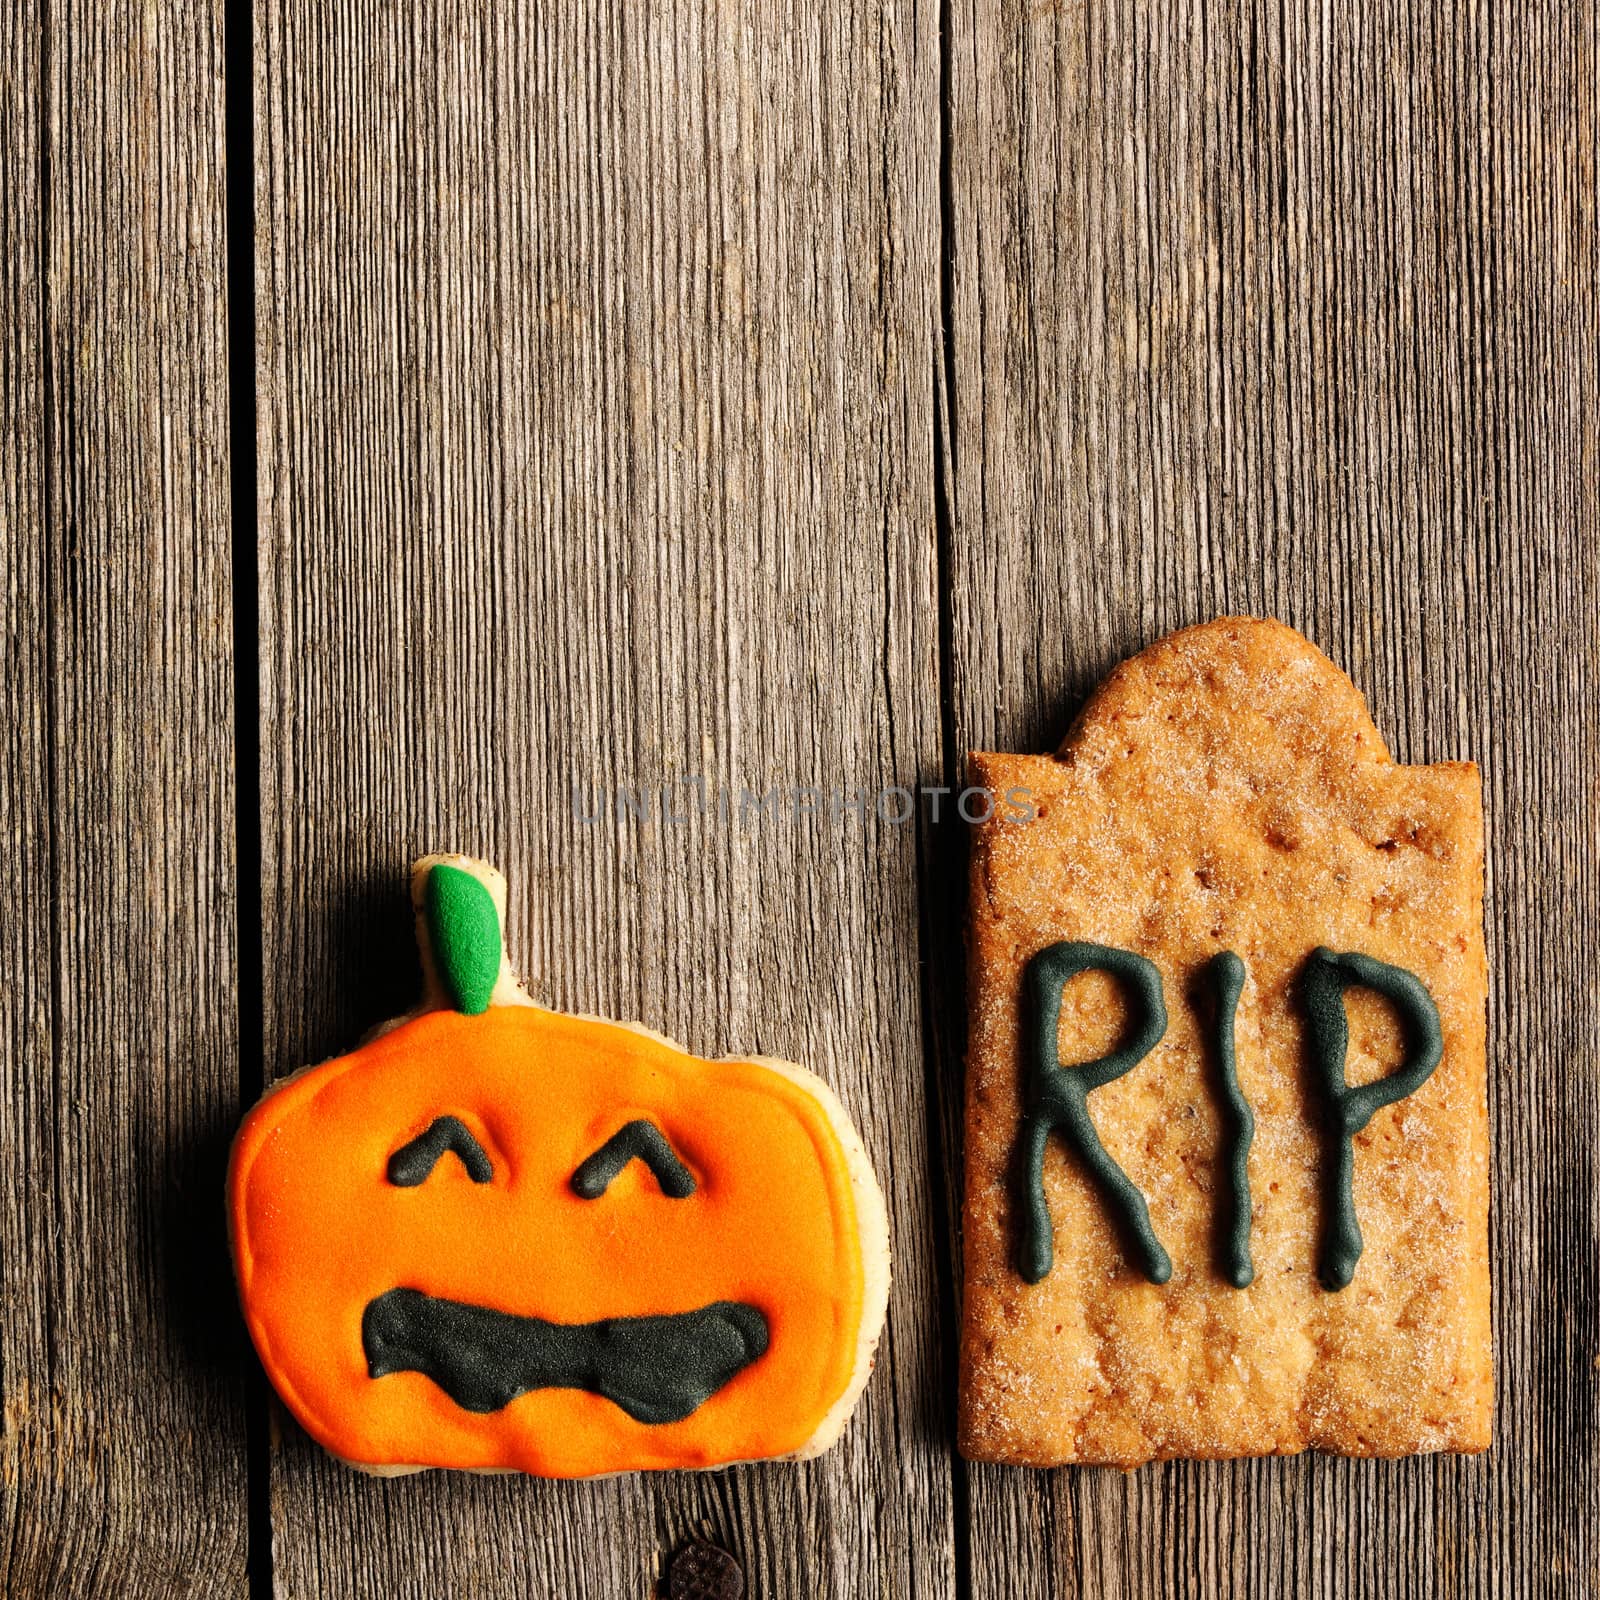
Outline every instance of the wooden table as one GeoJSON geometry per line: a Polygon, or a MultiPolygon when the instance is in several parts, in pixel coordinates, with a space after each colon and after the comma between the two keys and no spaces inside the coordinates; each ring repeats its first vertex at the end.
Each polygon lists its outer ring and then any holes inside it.
{"type": "Polygon", "coordinates": [[[468,4],[46,0],[0,14],[0,522],[6,619],[0,1127],[0,1590],[10,1596],[643,1596],[662,1554],[702,1529],[739,1554],[755,1596],[1576,1596],[1600,1593],[1600,979],[1600,295],[1594,6],[1333,0],[1013,0],[468,4]],[[966,1467],[952,1455],[962,827],[948,818],[578,816],[571,786],[880,789],[954,783],[968,748],[1048,749],[1103,671],[1169,628],[1230,610],[1282,616],[1349,669],[1401,759],[1478,758],[1488,811],[1498,1428],[1487,1458],[1368,1463],[1315,1459],[1042,1474],[966,1467]],[[243,1104],[407,1003],[416,977],[401,880],[409,856],[437,847],[488,854],[512,876],[512,949],[545,1002],[641,1019],[706,1054],[759,1049],[816,1063],[858,1118],[890,1196],[897,1276],[879,1367],[843,1444],[818,1464],[580,1485],[449,1476],[371,1482],[325,1459],[268,1399],[234,1311],[219,1197],[226,1147],[243,1104]]]}

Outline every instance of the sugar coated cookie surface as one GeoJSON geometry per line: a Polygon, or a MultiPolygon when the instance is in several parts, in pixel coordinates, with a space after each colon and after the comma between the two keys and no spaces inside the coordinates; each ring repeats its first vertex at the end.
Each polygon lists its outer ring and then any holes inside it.
{"type": "Polygon", "coordinates": [[[837,1438],[865,1381],[886,1308],[888,1232],[882,1196],[854,1128],[822,1080],[783,1061],[701,1061],[644,1029],[539,1009],[519,989],[502,949],[503,880],[467,857],[432,857],[415,867],[412,882],[428,989],[425,1005],[345,1056],[287,1079],[251,1111],[234,1142],[228,1185],[230,1230],[243,1311],[267,1373],[291,1412],[326,1449],[354,1464],[385,1473],[437,1466],[573,1477],[815,1454],[837,1438]]]}
{"type": "Polygon", "coordinates": [[[1482,816],[1475,766],[1396,766],[1350,680],[1304,639],[1281,624],[1231,617],[1168,637],[1120,667],[1092,698],[1056,756],[975,755],[973,781],[1015,799],[973,832],[959,1444],[971,1459],[1040,1465],[1325,1451],[1364,1456],[1486,1448],[1491,1422],[1482,816]]]}

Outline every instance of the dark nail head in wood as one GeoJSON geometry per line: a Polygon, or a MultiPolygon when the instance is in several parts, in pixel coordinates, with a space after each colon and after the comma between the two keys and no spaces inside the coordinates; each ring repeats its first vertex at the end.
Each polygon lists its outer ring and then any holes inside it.
{"type": "Polygon", "coordinates": [[[746,1591],[742,1568],[732,1555],[709,1542],[696,1540],[683,1548],[673,1557],[669,1571],[667,1589],[668,1600],[740,1600],[746,1591]]]}

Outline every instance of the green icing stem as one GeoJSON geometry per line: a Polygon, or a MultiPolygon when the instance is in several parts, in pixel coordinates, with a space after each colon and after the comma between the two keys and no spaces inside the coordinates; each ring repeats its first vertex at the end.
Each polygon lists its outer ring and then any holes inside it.
{"type": "Polygon", "coordinates": [[[1335,1144],[1320,1272],[1323,1287],[1337,1292],[1351,1283],[1363,1246],[1353,1198],[1354,1136],[1364,1129],[1376,1111],[1413,1093],[1429,1078],[1442,1056],[1442,1037],[1438,1012],[1424,985],[1410,972],[1358,953],[1338,953],[1319,947],[1310,957],[1302,980],[1308,1014],[1311,1063],[1327,1100],[1331,1133],[1335,1144]],[[1384,996],[1396,1007],[1406,1027],[1410,1048],[1398,1069],[1382,1078],[1356,1088],[1347,1087],[1345,1075],[1349,1027],[1344,1005],[1345,989],[1362,986],[1384,996]]]}
{"type": "Polygon", "coordinates": [[[1021,1138],[1023,1228],[1020,1267],[1024,1280],[1035,1284],[1049,1275],[1053,1262],[1053,1228],[1043,1187],[1043,1160],[1049,1134],[1058,1127],[1101,1188],[1132,1247],[1138,1266],[1151,1281],[1162,1285],[1171,1278],[1171,1261],[1154,1233],[1144,1196],[1106,1151],[1097,1134],[1087,1106],[1087,1094],[1129,1073],[1164,1036],[1167,1024],[1160,974],[1151,962],[1132,952],[1090,943],[1064,942],[1047,947],[1032,958],[1024,981],[1032,1022],[1032,1047],[1028,1062],[1030,1107],[1023,1119],[1021,1138]],[[1065,1069],[1060,1065],[1058,1036],[1062,994],[1070,979],[1089,970],[1101,970],[1125,982],[1134,991],[1140,1014],[1127,1042],[1109,1055],[1065,1069]]]}
{"type": "Polygon", "coordinates": [[[442,863],[431,868],[426,886],[425,911],[434,963],[455,1009],[471,1016],[487,1010],[498,979],[501,962],[501,936],[498,914],[488,889],[470,873],[442,863]]]}
{"type": "Polygon", "coordinates": [[[1237,1008],[1245,980],[1245,965],[1238,955],[1228,950],[1215,956],[1206,969],[1216,1000],[1216,1042],[1221,1081],[1223,1116],[1223,1146],[1221,1169],[1225,1180],[1219,1201],[1220,1241],[1220,1267],[1227,1282],[1242,1290],[1252,1282],[1254,1274],[1250,1245],[1252,1214],[1248,1159],[1254,1131],[1254,1116],[1238,1082],[1235,1042],[1237,1008]]]}

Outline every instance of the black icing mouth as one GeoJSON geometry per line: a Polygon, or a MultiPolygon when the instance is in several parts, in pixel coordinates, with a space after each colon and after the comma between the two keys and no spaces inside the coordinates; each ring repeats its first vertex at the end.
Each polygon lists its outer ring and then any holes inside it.
{"type": "Polygon", "coordinates": [[[427,1376],[465,1410],[479,1414],[497,1411],[525,1392],[546,1388],[574,1388],[602,1395],[639,1423],[655,1424],[683,1420],[768,1350],[769,1332],[764,1315],[750,1305],[725,1301],[677,1314],[562,1324],[431,1296],[413,1288],[395,1288],[369,1301],[362,1318],[362,1342],[372,1379],[410,1370],[427,1376]]]}

